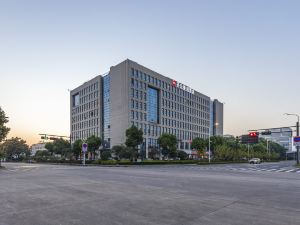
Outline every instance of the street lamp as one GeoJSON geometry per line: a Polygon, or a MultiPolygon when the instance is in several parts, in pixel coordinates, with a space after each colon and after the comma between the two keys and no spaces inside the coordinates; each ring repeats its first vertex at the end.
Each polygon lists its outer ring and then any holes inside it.
{"type": "MultiPolygon", "coordinates": [[[[209,152],[209,164],[211,161],[211,143],[210,145],[211,141],[210,139],[211,137],[211,130],[209,126],[209,144],[208,148],[209,152]]],[[[215,125],[216,126],[220,125],[218,124],[220,123],[215,123],[213,126],[215,125]]]]}
{"type": "MultiPolygon", "coordinates": [[[[297,114],[286,113],[283,115],[292,116],[296,116],[298,120],[296,124],[296,133],[297,131],[296,135],[299,136],[299,115],[297,114]]],[[[297,163],[299,166],[299,146],[296,146],[297,151],[296,156],[297,163]]]]}

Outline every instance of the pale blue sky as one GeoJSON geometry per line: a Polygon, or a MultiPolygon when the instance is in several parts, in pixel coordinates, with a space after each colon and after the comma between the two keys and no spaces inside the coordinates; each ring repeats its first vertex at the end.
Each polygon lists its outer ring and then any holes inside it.
{"type": "Polygon", "coordinates": [[[72,89],[93,77],[108,71],[109,67],[129,58],[164,75],[171,77],[213,98],[217,98],[225,103],[225,133],[239,135],[251,129],[292,125],[296,119],[283,117],[283,112],[300,113],[300,106],[297,100],[300,86],[300,67],[299,63],[300,53],[300,1],[262,1],[233,1],[228,0],[186,1],[157,0],[145,1],[81,1],[69,0],[29,1],[0,0],[0,105],[10,118],[11,136],[20,136],[32,143],[38,141],[37,133],[44,132],[65,135],[69,135],[69,96],[68,89],[72,89]]]}

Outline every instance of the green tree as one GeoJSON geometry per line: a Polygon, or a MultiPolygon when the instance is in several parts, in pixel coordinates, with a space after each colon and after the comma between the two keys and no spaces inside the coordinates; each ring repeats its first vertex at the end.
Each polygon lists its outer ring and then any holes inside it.
{"type": "Polygon", "coordinates": [[[0,168],[1,166],[1,162],[4,157],[5,159],[5,153],[3,149],[2,150],[2,145],[0,145],[0,168]]]}
{"type": "Polygon", "coordinates": [[[70,144],[69,141],[61,138],[59,139],[57,139],[53,141],[53,143],[54,147],[53,147],[55,154],[58,154],[65,157],[67,156],[67,154],[71,152],[70,144]]]}
{"type": "Polygon", "coordinates": [[[105,149],[101,151],[101,160],[107,160],[111,158],[111,150],[107,149],[105,149]]]}
{"type": "Polygon", "coordinates": [[[10,130],[10,128],[6,127],[5,124],[8,123],[8,119],[5,114],[5,113],[1,108],[0,106],[0,143],[5,139],[7,135],[10,130]]]}
{"type": "Polygon", "coordinates": [[[116,145],[112,147],[112,152],[114,155],[118,160],[123,159],[130,159],[131,155],[131,154],[127,147],[122,145],[116,145]]]}
{"type": "Polygon", "coordinates": [[[159,150],[155,147],[151,146],[150,148],[149,146],[148,154],[148,158],[155,159],[159,158],[160,154],[159,150]]]}
{"type": "Polygon", "coordinates": [[[180,150],[182,151],[178,151],[178,157],[181,159],[179,160],[184,160],[188,159],[188,154],[184,151],[180,150]]]}
{"type": "Polygon", "coordinates": [[[54,155],[54,146],[52,142],[47,142],[45,145],[45,147],[51,155],[54,155]]]}
{"type": "Polygon", "coordinates": [[[205,139],[198,137],[192,140],[191,148],[197,150],[199,154],[203,155],[204,154],[204,150],[207,146],[207,141],[205,139]]]}
{"type": "Polygon", "coordinates": [[[216,146],[215,151],[215,158],[219,159],[220,160],[228,161],[232,161],[234,157],[234,150],[225,144],[221,145],[216,146]]]}
{"type": "Polygon", "coordinates": [[[129,152],[130,150],[131,156],[130,158],[133,162],[136,158],[138,149],[137,148],[139,144],[140,146],[143,142],[143,131],[139,129],[135,126],[132,126],[126,130],[126,141],[125,143],[128,148],[129,152]]]}
{"type": "Polygon", "coordinates": [[[69,141],[61,138],[59,139],[57,139],[52,142],[49,142],[45,144],[45,148],[50,152],[51,155],[57,154],[55,155],[61,155],[61,157],[66,157],[70,152],[71,154],[71,150],[69,141]]]}
{"type": "Polygon", "coordinates": [[[177,155],[177,139],[175,135],[164,133],[158,139],[158,143],[162,148],[162,153],[165,157],[169,158],[170,157],[176,157],[177,155]]]}
{"type": "Polygon", "coordinates": [[[73,144],[72,148],[72,152],[76,160],[78,160],[81,154],[82,150],[82,143],[83,143],[81,139],[76,140],[73,144]]]}
{"type": "Polygon", "coordinates": [[[50,156],[50,152],[47,150],[38,150],[35,154],[35,158],[38,159],[45,159],[49,157],[50,156]]]}
{"type": "Polygon", "coordinates": [[[95,160],[96,151],[98,150],[102,143],[102,141],[100,137],[95,137],[97,136],[93,135],[89,137],[88,137],[86,141],[86,142],[88,145],[88,151],[90,152],[91,156],[92,161],[94,158],[95,160]]]}
{"type": "Polygon", "coordinates": [[[30,152],[29,147],[26,143],[26,141],[22,139],[17,137],[14,137],[10,139],[4,141],[2,145],[2,150],[3,150],[5,154],[5,158],[9,160],[21,160],[25,158],[30,156],[30,152]]]}

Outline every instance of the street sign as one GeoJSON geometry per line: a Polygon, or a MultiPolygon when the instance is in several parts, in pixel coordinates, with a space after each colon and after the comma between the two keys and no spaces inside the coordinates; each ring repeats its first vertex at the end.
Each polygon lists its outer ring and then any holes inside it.
{"type": "Polygon", "coordinates": [[[88,148],[88,144],[87,143],[83,143],[82,146],[82,152],[86,153],[88,148]]]}
{"type": "Polygon", "coordinates": [[[293,138],[294,144],[296,146],[300,146],[300,136],[296,136],[293,138]]]}

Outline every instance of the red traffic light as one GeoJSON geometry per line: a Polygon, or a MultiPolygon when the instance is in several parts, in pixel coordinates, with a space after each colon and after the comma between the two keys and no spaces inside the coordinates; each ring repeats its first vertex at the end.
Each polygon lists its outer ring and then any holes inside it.
{"type": "Polygon", "coordinates": [[[251,137],[257,137],[259,133],[257,132],[250,132],[249,135],[251,137]]]}

